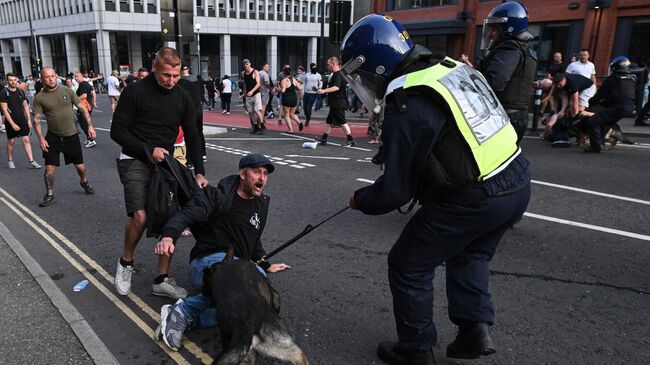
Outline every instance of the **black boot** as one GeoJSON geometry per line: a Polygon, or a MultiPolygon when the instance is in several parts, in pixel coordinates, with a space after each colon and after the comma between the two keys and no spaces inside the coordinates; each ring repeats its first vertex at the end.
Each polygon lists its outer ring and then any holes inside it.
{"type": "Polygon", "coordinates": [[[448,358],[471,359],[478,359],[481,355],[485,356],[496,352],[494,344],[490,335],[489,324],[486,322],[465,322],[459,326],[459,330],[455,340],[447,347],[446,355],[448,358]]]}
{"type": "Polygon", "coordinates": [[[422,351],[408,351],[400,348],[398,343],[394,342],[383,342],[378,345],[377,352],[377,356],[386,363],[392,365],[435,365],[435,359],[431,349],[422,351]]]}

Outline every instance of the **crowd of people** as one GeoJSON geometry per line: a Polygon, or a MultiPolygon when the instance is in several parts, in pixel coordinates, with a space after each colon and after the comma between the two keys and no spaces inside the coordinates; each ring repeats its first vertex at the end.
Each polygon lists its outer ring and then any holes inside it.
{"type": "MultiPolygon", "coordinates": [[[[613,148],[623,137],[618,122],[621,118],[634,116],[636,105],[637,76],[631,72],[632,64],[626,57],[616,57],[610,64],[610,75],[599,84],[597,79],[595,66],[590,59],[589,49],[582,49],[577,60],[564,64],[561,52],[555,52],[545,79],[537,82],[537,86],[541,88],[545,93],[541,107],[543,130],[542,136],[550,142],[553,147],[570,147],[570,138],[575,138],[575,144],[584,148],[585,152],[596,153],[613,148]]],[[[638,112],[635,121],[635,126],[648,126],[644,120],[648,106],[638,112]]],[[[644,85],[646,90],[650,85],[644,85]]]]}

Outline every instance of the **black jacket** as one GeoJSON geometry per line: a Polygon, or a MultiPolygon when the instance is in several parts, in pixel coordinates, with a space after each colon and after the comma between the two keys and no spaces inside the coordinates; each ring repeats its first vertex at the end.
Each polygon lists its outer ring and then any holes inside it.
{"type": "MultiPolygon", "coordinates": [[[[388,96],[382,128],[382,139],[384,150],[384,173],[373,184],[356,191],[354,195],[355,202],[359,210],[366,214],[385,214],[406,204],[418,194],[428,160],[435,146],[444,138],[449,138],[448,128],[454,128],[444,108],[432,94],[421,89],[414,88],[407,92],[408,109],[401,111],[394,97],[388,96]]],[[[475,183],[482,185],[487,195],[500,195],[521,189],[529,183],[528,161],[520,154],[504,171],[482,183],[475,183]]],[[[419,61],[399,73],[404,74],[417,71],[431,66],[431,63],[419,61]]],[[[444,193],[441,199],[464,195],[464,190],[444,193]]]]}
{"type": "Polygon", "coordinates": [[[122,147],[122,153],[147,163],[155,147],[165,148],[173,156],[174,144],[179,131],[178,127],[182,126],[188,151],[197,174],[205,174],[201,151],[201,143],[195,115],[195,109],[191,97],[181,88],[176,86],[170,90],[162,88],[156,81],[155,74],[152,73],[144,79],[128,86],[122,93],[112,118],[110,135],[113,140],[122,147]]]}
{"type": "MultiPolygon", "coordinates": [[[[202,257],[217,252],[226,252],[232,243],[236,257],[256,261],[266,255],[260,239],[255,242],[235,242],[218,230],[214,223],[219,219],[221,214],[226,213],[231,207],[240,179],[239,175],[231,175],[219,181],[217,187],[209,185],[202,189],[198,189],[193,196],[182,209],[172,216],[167,222],[161,233],[162,237],[171,237],[175,242],[185,228],[190,227],[196,243],[190,254],[190,261],[198,257],[202,257]]],[[[261,221],[266,223],[270,198],[263,194],[260,198],[255,198],[260,206],[261,221]]],[[[271,265],[265,262],[260,267],[266,269],[271,265]]],[[[260,230],[260,237],[264,228],[263,225],[260,230]]]]}

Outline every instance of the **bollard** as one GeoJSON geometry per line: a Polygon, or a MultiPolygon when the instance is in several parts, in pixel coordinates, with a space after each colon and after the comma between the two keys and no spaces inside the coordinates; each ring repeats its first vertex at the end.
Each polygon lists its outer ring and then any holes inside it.
{"type": "Polygon", "coordinates": [[[533,116],[532,127],[532,131],[535,132],[537,131],[539,115],[541,106],[542,94],[542,89],[538,87],[535,88],[534,107],[533,116]]]}

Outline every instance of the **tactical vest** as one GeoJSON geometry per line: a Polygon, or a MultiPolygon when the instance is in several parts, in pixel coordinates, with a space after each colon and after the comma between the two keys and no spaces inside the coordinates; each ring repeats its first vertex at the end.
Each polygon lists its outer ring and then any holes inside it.
{"type": "Polygon", "coordinates": [[[520,42],[513,40],[508,40],[498,44],[487,56],[484,60],[485,64],[489,64],[491,56],[500,50],[511,50],[515,49],[519,51],[521,56],[517,67],[504,90],[500,92],[496,91],[495,92],[499,100],[505,109],[510,110],[524,110],[528,109],[533,88],[532,87],[536,72],[537,64],[537,58],[533,50],[529,48],[527,43],[520,42]]]}
{"type": "Polygon", "coordinates": [[[431,93],[447,113],[448,127],[434,147],[425,164],[424,170],[420,177],[420,190],[457,190],[475,182],[480,182],[500,172],[521,152],[516,143],[517,135],[498,99],[481,74],[468,66],[448,58],[431,67],[401,76],[395,79],[388,85],[386,96],[393,94],[400,107],[407,107],[398,95],[414,88],[426,90],[431,93]]]}
{"type": "Polygon", "coordinates": [[[635,100],[636,78],[634,74],[628,73],[623,74],[614,74],[618,82],[618,88],[617,93],[618,99],[630,99],[635,100]]]}

